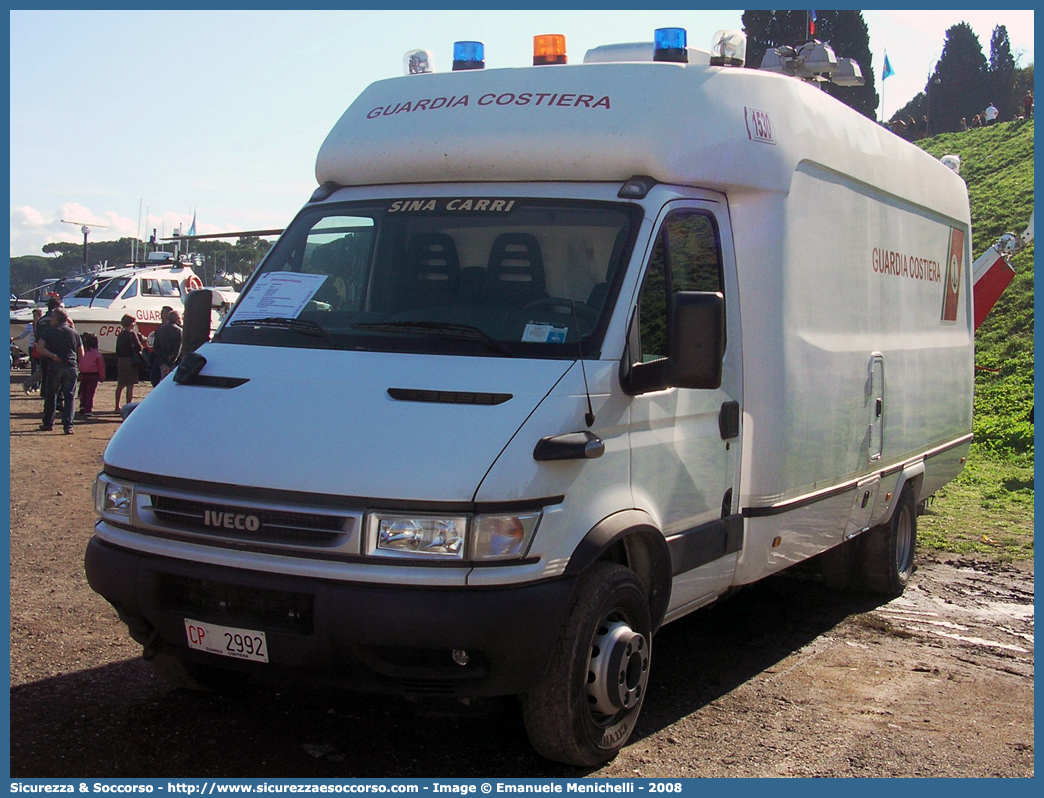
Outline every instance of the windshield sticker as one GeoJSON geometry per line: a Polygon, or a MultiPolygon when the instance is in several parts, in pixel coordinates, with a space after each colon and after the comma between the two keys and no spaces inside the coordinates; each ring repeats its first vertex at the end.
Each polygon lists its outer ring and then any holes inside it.
{"type": "Polygon", "coordinates": [[[388,213],[405,213],[441,211],[445,212],[500,213],[509,213],[516,203],[516,199],[472,198],[441,198],[439,199],[413,199],[399,200],[392,202],[388,209],[388,213]]]}
{"type": "Polygon", "coordinates": [[[235,321],[263,318],[297,318],[329,276],[322,274],[309,274],[290,272],[270,272],[261,275],[246,295],[240,299],[240,303],[235,312],[235,321]]]}
{"type": "Polygon", "coordinates": [[[522,338],[523,342],[560,344],[565,343],[568,330],[568,327],[557,328],[549,324],[537,324],[532,322],[527,324],[524,330],[522,338]]]}

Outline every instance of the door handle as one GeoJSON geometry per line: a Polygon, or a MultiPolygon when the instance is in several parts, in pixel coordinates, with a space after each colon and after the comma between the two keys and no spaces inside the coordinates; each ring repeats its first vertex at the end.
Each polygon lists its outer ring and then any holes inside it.
{"type": "Polygon", "coordinates": [[[734,401],[729,401],[722,404],[719,413],[719,429],[722,440],[727,440],[738,437],[739,433],[740,417],[740,406],[738,402],[734,401]]]}

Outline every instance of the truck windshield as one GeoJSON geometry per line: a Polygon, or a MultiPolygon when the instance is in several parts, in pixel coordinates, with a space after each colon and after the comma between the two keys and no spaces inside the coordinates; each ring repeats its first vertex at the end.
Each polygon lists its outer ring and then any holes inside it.
{"type": "Polygon", "coordinates": [[[216,340],[270,346],[339,348],[502,356],[569,358],[596,356],[642,211],[635,206],[611,203],[524,199],[443,197],[324,205],[305,209],[288,228],[251,280],[216,340]]]}

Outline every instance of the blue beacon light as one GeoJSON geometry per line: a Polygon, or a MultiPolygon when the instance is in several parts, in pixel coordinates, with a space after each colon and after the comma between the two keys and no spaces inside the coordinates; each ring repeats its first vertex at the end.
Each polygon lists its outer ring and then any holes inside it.
{"type": "Polygon", "coordinates": [[[685,28],[661,28],[655,30],[653,60],[663,62],[688,63],[687,36],[685,28]]]}
{"type": "Polygon", "coordinates": [[[468,41],[459,41],[454,43],[452,71],[479,69],[484,69],[484,46],[482,42],[468,41]]]}

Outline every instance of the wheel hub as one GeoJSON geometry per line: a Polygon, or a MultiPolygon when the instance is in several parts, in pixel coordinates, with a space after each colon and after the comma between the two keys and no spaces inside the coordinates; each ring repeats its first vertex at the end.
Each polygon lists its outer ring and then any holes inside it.
{"type": "Polygon", "coordinates": [[[593,637],[586,689],[589,705],[594,712],[609,716],[636,706],[644,695],[649,675],[650,646],[644,636],[636,632],[623,620],[605,620],[593,637]]]}

